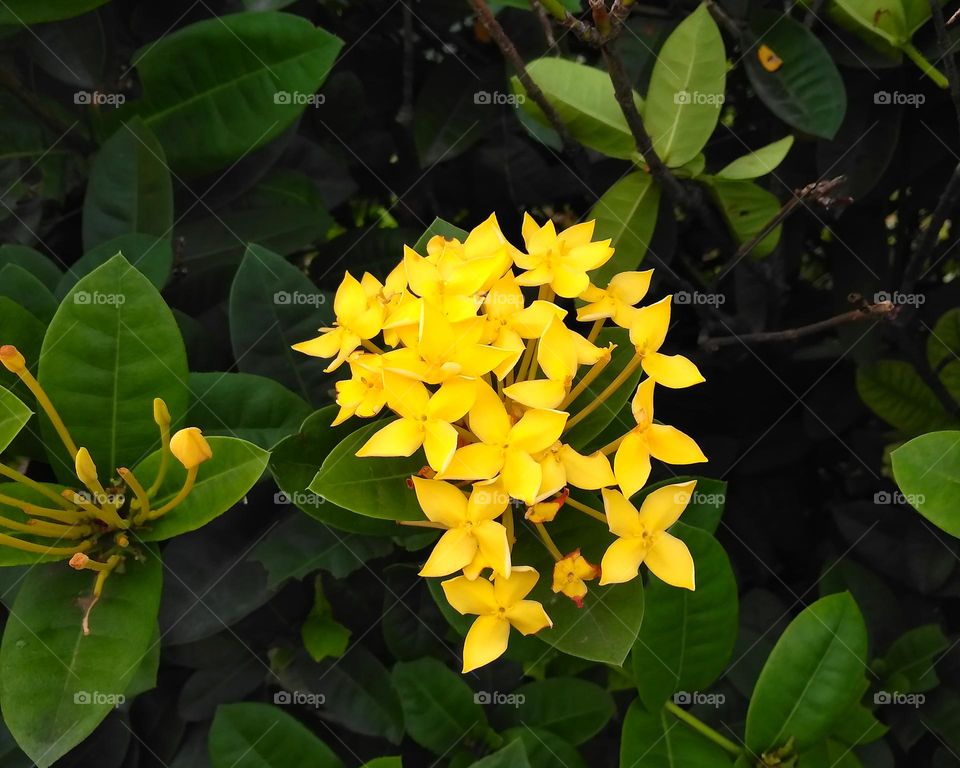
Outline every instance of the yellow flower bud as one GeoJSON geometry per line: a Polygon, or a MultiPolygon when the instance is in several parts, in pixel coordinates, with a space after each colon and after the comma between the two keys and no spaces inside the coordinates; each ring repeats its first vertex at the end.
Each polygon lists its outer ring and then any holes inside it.
{"type": "Polygon", "coordinates": [[[26,366],[25,359],[15,346],[11,345],[4,345],[0,347],[0,361],[7,370],[13,373],[24,370],[26,366]]]}
{"type": "Polygon", "coordinates": [[[75,460],[76,475],[81,482],[88,487],[95,487],[98,483],[98,476],[97,469],[88,450],[84,447],[80,447],[76,455],[75,460]]]}
{"type": "Polygon", "coordinates": [[[153,402],[153,417],[156,424],[162,428],[169,427],[171,420],[168,409],[164,401],[160,398],[155,398],[153,402]]]}
{"type": "Polygon", "coordinates": [[[212,457],[212,451],[208,443],[198,428],[192,427],[179,430],[171,439],[170,449],[173,454],[186,469],[191,469],[212,457]]]}

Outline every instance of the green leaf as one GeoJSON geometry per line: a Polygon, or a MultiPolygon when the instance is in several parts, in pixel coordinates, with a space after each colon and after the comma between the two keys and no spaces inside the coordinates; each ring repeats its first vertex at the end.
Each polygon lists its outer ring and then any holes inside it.
{"type": "Polygon", "coordinates": [[[692,591],[669,586],[652,574],[649,580],[646,595],[647,609],[632,655],[634,676],[641,698],[648,709],[655,711],[676,692],[703,692],[722,674],[732,654],[738,631],[738,607],[737,586],[729,560],[723,548],[709,533],[680,522],[670,530],[687,544],[695,563],[697,589],[692,591]]]}
{"type": "Polygon", "coordinates": [[[125,119],[138,113],[163,145],[170,166],[177,172],[203,173],[221,168],[275,139],[306,109],[306,98],[314,93],[326,79],[343,41],[299,16],[275,12],[224,15],[190,24],[147,45],[133,57],[144,97],[118,110],[117,119],[125,119]]]}
{"type": "MultiPolygon", "coordinates": [[[[541,89],[574,139],[588,147],[611,157],[630,159],[636,150],[635,142],[616,99],[612,83],[606,72],[583,64],[555,57],[535,59],[527,64],[528,73],[541,89]]],[[[551,125],[534,101],[528,97],[522,103],[523,109],[545,126],[551,125]]],[[[525,94],[524,88],[514,77],[511,82],[514,93],[525,94]]],[[[638,109],[642,108],[642,100],[635,93],[635,99],[638,109]]]]}
{"type": "Polygon", "coordinates": [[[512,741],[505,747],[471,764],[473,768],[531,768],[523,743],[519,741],[512,741]]]}
{"type": "Polygon", "coordinates": [[[484,93],[489,97],[489,92],[466,86],[464,80],[465,72],[462,62],[451,58],[431,70],[420,89],[413,110],[412,135],[421,167],[425,169],[443,161],[457,157],[477,143],[498,119],[499,107],[483,100],[484,93]]]}
{"type": "MultiPolygon", "coordinates": [[[[720,206],[724,217],[738,244],[743,244],[750,241],[764,229],[780,210],[780,202],[773,194],[751,181],[733,181],[711,177],[704,177],[720,206]]],[[[779,225],[754,247],[751,254],[755,259],[771,254],[779,241],[782,225],[779,225]]]]}
{"type": "Polygon", "coordinates": [[[48,288],[33,275],[25,269],[15,264],[8,264],[0,268],[0,296],[4,296],[18,303],[40,321],[45,324],[49,323],[57,309],[57,301],[48,288]]]}
{"type": "Polygon", "coordinates": [[[588,768],[585,762],[575,747],[550,731],[526,725],[506,729],[499,734],[507,741],[518,741],[523,744],[531,768],[555,768],[558,764],[567,768],[588,768]]]}
{"type": "Polygon", "coordinates": [[[654,232],[660,203],[660,188],[648,173],[637,171],[623,177],[608,189],[593,207],[587,218],[596,220],[594,240],[611,238],[615,253],[609,261],[592,274],[592,280],[596,284],[604,287],[615,274],[636,269],[644,259],[654,232]]]}
{"type": "Polygon", "coordinates": [[[904,361],[894,360],[880,360],[872,364],[857,368],[856,384],[858,393],[866,405],[881,418],[906,435],[915,435],[935,430],[960,426],[957,420],[948,413],[911,364],[904,361]]]}
{"type": "Polygon", "coordinates": [[[85,251],[124,234],[140,233],[162,238],[168,237],[173,227],[173,186],[163,149],[156,137],[139,118],[135,117],[118,129],[103,145],[93,160],[83,206],[82,230],[85,251]]]}
{"type": "Polygon", "coordinates": [[[576,678],[557,677],[531,682],[513,691],[517,705],[501,707],[505,721],[513,725],[526,725],[538,727],[553,733],[574,745],[581,744],[589,740],[603,729],[616,712],[612,696],[596,684],[576,678]]]}
{"type": "Polygon", "coordinates": [[[866,629],[858,607],[849,593],[844,592],[822,598],[809,606],[791,622],[771,652],[757,682],[748,710],[746,726],[746,747],[756,755],[783,746],[792,737],[798,749],[802,750],[819,742],[837,725],[839,719],[858,697],[864,676],[867,647],[866,629]]]}
{"type": "Polygon", "coordinates": [[[920,693],[932,690],[940,683],[934,663],[950,648],[950,642],[938,624],[927,624],[907,631],[893,642],[879,665],[878,669],[884,681],[884,690],[905,693],[920,693]]]}
{"type": "Polygon", "coordinates": [[[957,506],[957,495],[960,490],[960,431],[938,431],[917,437],[893,451],[891,457],[894,478],[909,503],[928,520],[941,529],[960,539],[960,511],[957,506]]]}
{"type": "Polygon", "coordinates": [[[700,768],[728,768],[733,765],[733,760],[725,751],[702,735],[681,723],[671,714],[662,709],[652,712],[645,711],[637,699],[630,707],[625,718],[621,735],[620,756],[620,768],[686,768],[691,765],[700,768]]]}
{"type": "Polygon", "coordinates": [[[781,139],[758,149],[731,162],[716,174],[716,177],[731,180],[744,180],[757,178],[769,174],[779,166],[792,146],[794,140],[794,136],[788,135],[781,139]]]}
{"type": "MultiPolygon", "coordinates": [[[[249,442],[232,437],[214,436],[207,439],[213,454],[212,458],[200,465],[197,479],[191,492],[181,504],[157,520],[150,523],[150,528],[138,533],[144,541],[162,541],[197,529],[219,516],[238,503],[261,477],[267,465],[270,453],[249,442]]],[[[159,508],[177,493],[183,485],[187,472],[177,461],[171,460],[165,477],[152,504],[153,508],[159,508]]],[[[148,487],[156,476],[162,453],[158,450],[146,457],[133,471],[143,485],[148,487]]]]}
{"type": "Polygon", "coordinates": [[[910,39],[903,2],[899,0],[892,2],[885,0],[831,0],[826,7],[826,12],[829,18],[840,26],[856,34],[865,41],[884,52],[889,52],[890,48],[899,48],[910,39]]]}
{"type": "Polygon", "coordinates": [[[173,253],[171,240],[138,233],[123,234],[93,247],[71,266],[70,270],[61,277],[56,289],[56,296],[63,298],[73,288],[77,281],[111,259],[114,255],[121,255],[159,290],[164,288],[169,278],[173,264],[173,253]]]}
{"type": "Polygon", "coordinates": [[[339,443],[325,459],[309,488],[330,502],[365,516],[387,520],[422,520],[424,517],[414,492],[406,483],[426,464],[421,448],[410,457],[356,457],[356,453],[372,434],[385,426],[386,420],[378,420],[355,431],[339,443]]]}
{"type": "Polygon", "coordinates": [[[317,328],[332,323],[332,303],[326,293],[316,288],[306,275],[280,256],[259,246],[250,244],[232,284],[229,302],[231,340],[235,358],[241,371],[271,377],[309,401],[316,402],[326,390],[332,388],[331,377],[323,372],[324,365],[319,361],[292,349],[293,344],[317,336],[317,328]]]}
{"type": "MultiPolygon", "coordinates": [[[[69,555],[43,555],[7,547],[0,547],[0,566],[24,565],[62,560],[66,560],[69,555]]],[[[0,493],[13,499],[43,506],[51,505],[51,499],[34,489],[15,482],[5,482],[0,485],[0,493]]],[[[3,504],[0,508],[3,516],[19,522],[27,522],[29,518],[21,509],[3,504]]],[[[39,537],[28,534],[17,534],[17,538],[48,546],[52,544],[51,540],[43,537],[39,537]]],[[[51,483],[41,483],[40,484],[58,495],[67,487],[51,483]]]]}
{"type": "MultiPolygon", "coordinates": [[[[2,332],[0,344],[13,344],[24,355],[29,369],[36,375],[44,335],[46,328],[37,318],[14,301],[4,296],[0,296],[0,328],[2,332]]],[[[0,367],[0,384],[8,388],[28,403],[34,403],[33,396],[16,375],[0,367]]]]}
{"type": "Polygon", "coordinates": [[[723,41],[718,28],[705,4],[701,4],[675,28],[658,53],[649,84],[643,115],[645,126],[653,141],[654,149],[668,167],[682,166],[697,156],[714,131],[724,99],[726,56],[723,41]]]}
{"type": "Polygon", "coordinates": [[[939,378],[953,398],[960,403],[960,308],[955,308],[941,315],[927,338],[927,358],[932,370],[938,372],[939,378]]]}
{"type": "Polygon", "coordinates": [[[440,235],[447,239],[456,238],[462,242],[466,240],[468,232],[438,217],[431,224],[412,248],[420,254],[426,254],[426,248],[429,241],[435,236],[440,235]]]}
{"type": "Polygon", "coordinates": [[[889,728],[880,722],[872,711],[857,700],[839,719],[839,723],[830,734],[831,740],[836,740],[850,746],[867,744],[882,738],[889,728]]]}
{"type": "Polygon", "coordinates": [[[844,83],[835,63],[821,41],[800,22],[773,10],[759,10],[752,19],[751,27],[758,36],[756,46],[746,53],[744,62],[751,84],[762,101],[777,117],[798,130],[826,139],[833,139],[843,122],[847,104],[844,83]],[[783,65],[771,73],[764,68],[758,58],[759,45],[766,45],[783,61],[783,65]]]}
{"type": "Polygon", "coordinates": [[[0,266],[14,264],[23,268],[39,280],[50,290],[54,290],[61,277],[61,271],[54,260],[29,247],[12,244],[0,245],[0,266]]]}
{"type": "Polygon", "coordinates": [[[300,397],[272,379],[251,374],[214,372],[216,373],[190,373],[189,384],[193,400],[184,423],[201,428],[205,435],[227,435],[247,440],[263,448],[269,448],[287,436],[298,431],[300,425],[311,412],[311,407],[300,397]]]}
{"type": "Polygon", "coordinates": [[[7,0],[0,9],[0,25],[24,26],[73,18],[105,4],[108,0],[48,0],[42,3],[37,3],[30,0],[7,0]]]}
{"type": "Polygon", "coordinates": [[[312,768],[343,768],[343,763],[326,745],[301,723],[278,708],[269,704],[245,702],[223,705],[218,708],[209,735],[209,751],[212,768],[287,768],[293,765],[308,765],[312,768]]]}
{"type": "Polygon", "coordinates": [[[382,757],[376,758],[364,764],[361,768],[403,768],[401,756],[391,756],[389,757],[382,757]]]}
{"type": "Polygon", "coordinates": [[[91,572],[73,570],[60,563],[38,566],[29,572],[15,600],[0,649],[0,702],[5,722],[23,750],[42,768],[46,768],[88,736],[122,699],[137,672],[154,635],[161,592],[162,568],[157,553],[147,550],[144,563],[127,557],[123,572],[113,574],[89,616],[90,635],[82,633],[83,600],[89,600],[94,580],[91,572]]]}
{"type": "Polygon", "coordinates": [[[328,657],[339,658],[348,647],[351,631],[333,618],[332,609],[323,592],[322,579],[318,577],[315,581],[314,605],[301,628],[301,638],[306,649],[314,661],[318,662],[328,657]]]}
{"type": "Polygon", "coordinates": [[[462,677],[435,659],[426,658],[411,662],[400,662],[393,668],[392,679],[402,705],[407,732],[415,742],[438,755],[444,755],[458,745],[469,747],[477,742],[477,737],[488,729],[486,716],[481,706],[475,701],[474,694],[462,677]]]}
{"type": "Polygon", "coordinates": [[[727,483],[716,479],[700,477],[691,478],[679,477],[672,477],[651,487],[650,490],[667,484],[683,482],[689,479],[696,479],[697,485],[694,494],[684,511],[682,515],[682,521],[685,525],[700,528],[711,534],[715,533],[721,519],[725,505],[727,490],[727,483]]]}
{"type": "Polygon", "coordinates": [[[0,387],[0,454],[4,451],[29,420],[32,412],[23,402],[7,389],[0,387]]]}
{"type": "MultiPolygon", "coordinates": [[[[106,477],[119,466],[135,463],[159,443],[159,434],[153,419],[152,400],[157,397],[164,399],[176,423],[186,411],[188,403],[186,354],[175,319],[155,287],[123,258],[117,255],[78,282],[60,306],[46,333],[40,359],[39,380],[66,422],[78,446],[86,446],[106,477]]],[[[73,462],[62,449],[49,448],[55,469],[72,469],[73,462]]],[[[50,423],[44,418],[42,424],[47,446],[61,445],[50,423]]]]}

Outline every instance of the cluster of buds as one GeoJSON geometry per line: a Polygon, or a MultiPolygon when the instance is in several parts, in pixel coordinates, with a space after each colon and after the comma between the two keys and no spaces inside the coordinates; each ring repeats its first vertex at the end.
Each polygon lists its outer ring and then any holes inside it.
{"type": "Polygon", "coordinates": [[[146,527],[180,505],[193,490],[201,464],[212,457],[212,450],[199,429],[192,427],[170,433],[171,418],[164,400],[156,398],[153,405],[154,418],[160,433],[161,455],[157,473],[147,489],[128,467],[118,467],[106,486],[101,482],[98,470],[88,449],[77,445],[51,399],[30,371],[22,354],[12,345],[0,346],[0,364],[20,379],[42,408],[74,463],[77,486],[58,493],[47,485],[35,481],[13,468],[0,463],[0,475],[45,499],[48,505],[29,503],[3,492],[4,486],[0,484],[0,506],[9,507],[20,519],[0,518],[0,545],[50,558],[68,559],[72,568],[96,572],[96,579],[83,624],[87,632],[89,612],[96,603],[110,574],[122,568],[127,556],[138,556],[136,548],[131,546],[131,533],[146,527]],[[187,470],[184,483],[176,493],[157,502],[167,473],[171,456],[187,470]]]}
{"type": "Polygon", "coordinates": [[[660,352],[670,323],[671,296],[641,308],[653,270],[620,272],[603,288],[592,283],[590,275],[615,254],[609,240],[593,241],[594,221],[578,224],[557,233],[552,220],[541,227],[527,214],[523,223],[524,251],[507,241],[493,215],[462,240],[433,236],[423,255],[410,248],[383,283],[368,273],[359,280],[347,273],[334,298],[335,326],[293,348],[309,355],[331,359],[327,372],[348,364],[352,376],[337,383],[338,424],[353,416],[374,417],[386,408],[398,416],[372,435],[356,454],[362,457],[411,456],[422,447],[428,466],[410,481],[427,520],[409,523],[444,530],[420,573],[426,577],[457,576],[441,583],[448,601],[458,612],[479,616],[465,639],[464,672],[491,662],[506,650],[510,626],[527,635],[553,625],[541,603],[526,598],[539,580],[535,569],[512,564],[515,504],[526,509],[525,516],[555,560],[552,589],[581,605],[593,578],[603,585],[635,579],[642,561],[662,580],[679,587],[694,589],[694,564],[685,544],[665,531],[677,520],[692,495],[694,482],[670,485],[648,494],[638,511],[629,500],[649,479],[652,457],[672,465],[707,461],[695,441],[677,429],[653,421],[654,387],[684,388],[704,381],[695,364],[685,357],[660,352]],[[603,448],[585,456],[563,438],[623,386],[645,374],[631,402],[636,426],[603,448]],[[571,508],[604,523],[615,537],[598,566],[585,560],[579,549],[564,555],[556,546],[547,528],[562,508],[571,508]],[[628,331],[634,356],[595,397],[581,397],[611,361],[614,346],[595,343],[607,322],[628,331]],[[570,487],[602,494],[603,512],[570,497],[570,487]],[[583,335],[572,327],[573,320],[588,324],[583,335]],[[588,403],[573,414],[571,406],[586,399],[588,403]]]}

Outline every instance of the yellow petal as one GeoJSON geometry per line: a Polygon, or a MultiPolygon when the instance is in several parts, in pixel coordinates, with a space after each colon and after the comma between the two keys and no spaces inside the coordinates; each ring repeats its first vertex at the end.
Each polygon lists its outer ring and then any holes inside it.
{"type": "Polygon", "coordinates": [[[529,227],[530,237],[525,234],[528,229],[526,218],[522,230],[527,250],[532,254],[536,254],[548,250],[554,246],[557,239],[557,235],[554,223],[552,219],[548,219],[542,227],[529,227]]]}
{"type": "Polygon", "coordinates": [[[466,514],[468,520],[474,523],[478,523],[488,520],[492,520],[500,516],[506,509],[510,502],[509,494],[505,490],[499,479],[492,482],[475,483],[468,501],[466,514]]]}
{"type": "Polygon", "coordinates": [[[638,536],[642,531],[637,510],[622,493],[614,490],[605,489],[601,491],[604,502],[604,506],[609,528],[612,533],[619,537],[627,537],[638,536]]]}
{"type": "Polygon", "coordinates": [[[539,575],[535,569],[529,566],[514,566],[509,577],[498,576],[494,582],[494,597],[498,606],[506,608],[524,599],[532,590],[538,581],[539,575]]]}
{"type": "Polygon", "coordinates": [[[359,457],[410,456],[423,444],[424,434],[421,423],[401,418],[388,424],[373,435],[368,440],[355,454],[359,457]]]}
{"type": "Polygon", "coordinates": [[[530,453],[537,453],[547,449],[557,441],[562,433],[568,417],[566,412],[544,409],[532,409],[525,412],[521,418],[511,429],[509,435],[509,443],[511,447],[530,453]]]}
{"type": "Polygon", "coordinates": [[[590,243],[595,229],[595,220],[590,220],[573,225],[565,229],[558,235],[558,239],[561,241],[570,249],[582,246],[590,243]]]}
{"type": "Polygon", "coordinates": [[[507,620],[493,616],[481,616],[473,623],[465,638],[463,657],[463,673],[467,673],[485,665],[499,658],[507,650],[510,625],[507,620]]]}
{"type": "Polygon", "coordinates": [[[430,556],[419,573],[420,577],[436,577],[445,576],[461,570],[473,560],[478,548],[478,542],[468,529],[458,528],[446,531],[437,542],[430,556]]]}
{"type": "Polygon", "coordinates": [[[668,296],[663,299],[651,305],[636,310],[632,315],[632,324],[630,328],[630,340],[637,348],[641,354],[649,354],[657,351],[663,343],[669,328],[672,296],[668,296]]]}
{"type": "Polygon", "coordinates": [[[530,241],[540,232],[540,227],[536,222],[526,211],[523,216],[521,233],[526,245],[529,247],[530,241]]]}
{"type": "Polygon", "coordinates": [[[429,520],[440,523],[449,528],[461,527],[466,522],[467,508],[467,500],[461,491],[452,484],[437,480],[426,479],[414,476],[412,479],[419,504],[429,520]]]}
{"type": "Polygon", "coordinates": [[[537,359],[540,366],[548,378],[556,381],[565,382],[571,380],[576,374],[578,362],[576,353],[568,330],[561,320],[554,318],[546,332],[540,340],[537,350],[537,359]]]}
{"type": "Polygon", "coordinates": [[[328,329],[318,337],[292,345],[292,348],[297,351],[314,357],[329,358],[336,356],[340,348],[342,338],[344,331],[340,328],[328,329]]]}
{"type": "Polygon", "coordinates": [[[350,273],[346,272],[343,280],[334,297],[334,312],[341,324],[349,324],[350,320],[357,316],[367,308],[367,297],[361,285],[350,273]]]}
{"type": "Polygon", "coordinates": [[[623,272],[614,276],[610,281],[608,288],[609,292],[622,302],[631,306],[635,305],[643,299],[648,291],[653,273],[653,269],[649,270],[623,272]]]}
{"type": "Polygon", "coordinates": [[[477,443],[465,446],[458,449],[444,471],[440,473],[441,477],[451,479],[482,480],[488,480],[500,473],[504,463],[504,452],[500,447],[477,443]]]}
{"type": "Polygon", "coordinates": [[[506,451],[502,473],[502,480],[507,491],[512,497],[519,499],[528,504],[532,504],[536,501],[542,478],[540,465],[526,452],[515,449],[506,451]]]}
{"type": "Polygon", "coordinates": [[[435,296],[440,289],[440,277],[437,267],[408,247],[404,245],[404,257],[403,262],[405,270],[407,283],[411,291],[421,297],[435,296]]]}
{"type": "Polygon", "coordinates": [[[540,501],[549,497],[560,491],[568,483],[566,470],[558,452],[550,451],[540,460],[541,474],[541,484],[536,496],[536,500],[540,501]]]}
{"type": "Polygon", "coordinates": [[[553,277],[553,271],[549,266],[541,265],[522,273],[515,278],[519,286],[537,286],[542,285],[551,281],[553,277]]]}
{"type": "Polygon", "coordinates": [[[524,298],[512,272],[508,272],[496,281],[488,293],[484,301],[484,307],[487,314],[495,319],[508,318],[524,309],[524,298]]]}
{"type": "Polygon", "coordinates": [[[647,553],[645,561],[650,571],[660,579],[670,585],[691,590],[695,590],[695,567],[693,559],[685,543],[676,537],[664,532],[657,537],[647,553]]]}
{"type": "Polygon", "coordinates": [[[669,464],[687,464],[705,462],[706,458],[697,444],[692,438],[672,426],[652,424],[646,433],[651,455],[660,460],[669,464]]]}
{"type": "Polygon", "coordinates": [[[423,444],[429,466],[437,472],[441,472],[447,468],[457,449],[458,439],[458,434],[455,428],[447,422],[435,420],[430,420],[424,423],[425,436],[423,444]]]}
{"type": "Polygon", "coordinates": [[[589,285],[589,279],[585,271],[572,268],[562,263],[556,263],[553,267],[551,286],[559,296],[567,298],[577,298],[589,285]]]}
{"type": "Polygon", "coordinates": [[[567,395],[567,389],[562,381],[555,381],[548,378],[518,382],[505,388],[504,393],[514,401],[531,408],[548,409],[554,409],[558,407],[567,395]]]}
{"type": "Polygon", "coordinates": [[[582,322],[591,322],[599,319],[611,317],[615,310],[615,303],[611,298],[604,296],[601,300],[595,301],[578,308],[577,313],[577,319],[582,322]]]}
{"type": "Polygon", "coordinates": [[[511,427],[510,420],[502,402],[492,388],[484,382],[480,381],[476,383],[475,400],[469,414],[469,422],[471,431],[483,442],[497,445],[505,443],[509,436],[511,427]]]}
{"type": "Polygon", "coordinates": [[[350,330],[362,339],[370,339],[377,335],[382,330],[386,312],[385,308],[377,302],[357,315],[350,319],[345,321],[344,325],[349,325],[350,330]]]}
{"type": "Polygon", "coordinates": [[[468,412],[473,405],[476,393],[476,381],[457,377],[447,380],[430,399],[426,412],[429,418],[451,423],[458,421],[468,412]]]}
{"type": "Polygon", "coordinates": [[[584,244],[571,248],[566,259],[571,265],[575,264],[577,268],[586,271],[591,271],[598,268],[607,262],[614,255],[614,249],[610,247],[611,239],[584,244]]]}
{"type": "Polygon", "coordinates": [[[534,634],[545,628],[552,627],[552,622],[540,602],[529,600],[523,600],[507,608],[505,614],[510,624],[524,635],[534,634]]]}
{"type": "Polygon", "coordinates": [[[650,453],[644,434],[630,432],[623,440],[617,450],[614,461],[614,473],[618,483],[624,494],[628,498],[642,488],[649,477],[651,470],[650,453]]]}
{"type": "Polygon", "coordinates": [[[681,355],[666,355],[655,353],[644,356],[642,363],[643,369],[651,379],[664,386],[671,388],[684,388],[700,383],[705,380],[695,364],[687,358],[681,355]]]}
{"type": "Polygon", "coordinates": [[[502,524],[489,520],[472,526],[472,531],[481,553],[487,564],[499,575],[509,577],[511,570],[511,559],[506,528],[502,524]]]}
{"type": "Polygon", "coordinates": [[[511,327],[523,338],[538,338],[543,335],[553,319],[558,318],[562,320],[566,316],[566,311],[551,302],[536,300],[530,306],[515,314],[510,320],[511,327]]]}
{"type": "Polygon", "coordinates": [[[568,445],[564,445],[560,451],[561,460],[565,468],[567,481],[574,486],[582,489],[595,490],[607,486],[614,485],[617,481],[606,456],[599,451],[587,456],[580,454],[568,445]]]}
{"type": "Polygon", "coordinates": [[[664,486],[653,491],[646,496],[639,511],[639,518],[642,524],[650,531],[664,531],[676,522],[688,504],[696,485],[696,480],[664,486]]]}
{"type": "Polygon", "coordinates": [[[426,387],[418,380],[394,372],[386,369],[383,374],[383,386],[387,401],[391,408],[403,417],[412,420],[423,418],[427,413],[430,395],[426,387]]]}
{"type": "Polygon", "coordinates": [[[485,579],[474,581],[461,576],[440,583],[446,598],[451,607],[463,615],[496,613],[498,606],[495,596],[493,584],[485,579]]]}
{"type": "Polygon", "coordinates": [[[468,345],[461,345],[454,353],[454,358],[460,366],[464,376],[473,377],[480,377],[497,368],[507,359],[514,359],[516,355],[515,351],[510,349],[502,349],[478,344],[468,345]]]}
{"type": "Polygon", "coordinates": [[[638,538],[619,538],[608,547],[601,561],[601,576],[599,584],[604,585],[630,581],[638,575],[639,567],[643,561],[646,553],[645,544],[638,538]]]}
{"type": "Polygon", "coordinates": [[[631,408],[633,416],[638,426],[643,430],[647,429],[654,417],[653,395],[656,382],[651,377],[643,380],[638,387],[631,404],[631,408]]]}

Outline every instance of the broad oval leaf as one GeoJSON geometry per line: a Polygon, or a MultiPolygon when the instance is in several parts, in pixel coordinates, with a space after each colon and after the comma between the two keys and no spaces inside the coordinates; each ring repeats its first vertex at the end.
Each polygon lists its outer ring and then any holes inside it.
{"type": "Polygon", "coordinates": [[[0,268],[0,296],[4,296],[18,303],[40,321],[45,324],[49,323],[58,308],[56,299],[49,289],[36,277],[27,270],[17,264],[6,264],[0,268]]]}
{"type": "Polygon", "coordinates": [[[771,652],[756,684],[748,710],[745,735],[747,749],[758,755],[784,745],[792,737],[798,750],[810,747],[830,733],[844,713],[859,697],[866,667],[867,633],[860,610],[850,594],[845,592],[822,598],[809,606],[791,622],[771,652]]]}
{"type": "Polygon", "coordinates": [[[676,719],[674,715],[661,708],[651,712],[645,710],[638,699],[630,707],[624,720],[621,736],[620,763],[621,768],[686,768],[694,766],[698,768],[730,768],[734,760],[720,747],[676,719]]]}
{"type": "MultiPolygon", "coordinates": [[[[213,454],[212,458],[200,465],[196,482],[190,493],[182,503],[138,533],[138,537],[145,541],[161,541],[199,528],[225,512],[242,499],[264,473],[269,457],[268,452],[249,442],[232,437],[214,436],[207,439],[213,454]]],[[[177,461],[171,459],[166,476],[152,504],[153,508],[159,508],[175,495],[183,485],[187,473],[177,461]]],[[[161,453],[157,450],[132,470],[144,486],[152,484],[159,467],[161,453]]]]}
{"type": "Polygon", "coordinates": [[[922,515],[936,526],[960,539],[960,512],[957,501],[960,490],[960,431],[938,431],[916,437],[892,452],[891,456],[894,478],[909,503],[922,515]]]}
{"type": "MultiPolygon", "coordinates": [[[[176,423],[187,410],[188,403],[186,354],[176,321],[155,287],[119,254],[79,281],[61,304],[45,335],[39,367],[39,380],[61,414],[78,446],[86,446],[105,476],[117,467],[136,463],[159,443],[159,434],[153,419],[152,400],[163,397],[176,423]]],[[[73,461],[67,455],[50,423],[45,417],[41,422],[54,470],[72,476],[73,461]]]]}
{"type": "Polygon", "coordinates": [[[524,745],[519,739],[509,743],[501,749],[471,764],[471,768],[531,768],[524,745]]]}
{"type": "Polygon", "coordinates": [[[54,259],[48,257],[29,247],[12,244],[0,245],[0,267],[9,264],[14,264],[25,269],[38,279],[51,291],[55,290],[61,276],[61,271],[54,259]]]}
{"type": "Polygon", "coordinates": [[[744,180],[757,178],[768,174],[777,168],[786,156],[793,144],[794,137],[789,135],[781,139],[758,149],[731,162],[717,173],[716,177],[731,180],[744,180]]]}
{"type": "Polygon", "coordinates": [[[173,251],[171,241],[167,238],[161,238],[139,233],[128,233],[99,244],[90,249],[63,274],[56,288],[56,295],[62,299],[80,279],[111,259],[115,255],[121,255],[159,290],[164,288],[169,278],[173,264],[173,251]]]}
{"type": "Polygon", "coordinates": [[[723,104],[726,68],[726,55],[721,35],[706,5],[701,4],[675,28],[658,53],[648,88],[643,114],[645,126],[653,141],[653,148],[668,167],[679,167],[694,159],[707,142],[714,130],[723,104]]]}
{"type": "Polygon", "coordinates": [[[15,600],[0,649],[0,704],[5,722],[23,750],[42,768],[46,768],[88,736],[115,706],[121,703],[154,638],[162,581],[162,567],[157,553],[147,549],[142,563],[131,557],[126,559],[123,572],[113,573],[89,618],[90,635],[83,635],[83,601],[89,601],[95,577],[88,571],[75,571],[61,563],[38,566],[29,572],[15,600]]]}
{"type": "MultiPolygon", "coordinates": [[[[0,454],[5,450],[31,417],[32,411],[17,397],[7,389],[0,387],[0,454]]],[[[4,486],[0,486],[1,492],[4,486]]]]}
{"type": "Polygon", "coordinates": [[[343,43],[340,39],[302,18],[286,13],[268,12],[231,14],[196,22],[150,43],[134,57],[144,97],[118,110],[118,121],[138,113],[163,146],[172,169],[201,174],[221,168],[274,139],[296,120],[306,107],[306,99],[322,85],[343,43]],[[223,65],[225,61],[232,62],[226,76],[223,65]]]}
{"type": "Polygon", "coordinates": [[[587,218],[596,220],[594,240],[611,238],[615,253],[608,262],[592,273],[592,282],[604,287],[614,275],[620,272],[635,270],[645,257],[654,232],[660,204],[660,188],[649,173],[638,171],[623,177],[608,189],[594,206],[587,218]]]}
{"type": "Polygon", "coordinates": [[[915,435],[947,427],[960,427],[960,422],[950,415],[910,363],[898,360],[880,360],[872,364],[857,368],[856,387],[861,398],[868,407],[881,418],[906,435],[915,435]]]}
{"type": "Polygon", "coordinates": [[[312,768],[343,768],[343,763],[321,740],[295,718],[275,706],[261,703],[244,702],[224,705],[218,709],[209,733],[209,754],[212,768],[286,768],[293,765],[308,765],[312,768]]]}
{"type": "Polygon", "coordinates": [[[575,745],[586,742],[602,730],[615,714],[615,706],[610,693],[594,683],[577,678],[554,677],[532,682],[518,688],[513,692],[519,705],[507,705],[501,707],[505,721],[518,726],[526,725],[547,730],[575,745]]]}

